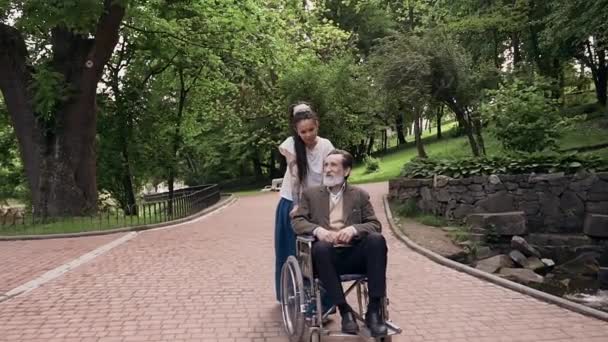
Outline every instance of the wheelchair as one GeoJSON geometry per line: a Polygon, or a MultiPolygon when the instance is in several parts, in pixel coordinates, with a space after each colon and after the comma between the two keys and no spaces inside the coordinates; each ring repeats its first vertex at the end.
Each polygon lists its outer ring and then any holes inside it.
{"type": "Polygon", "coordinates": [[[360,326],[358,335],[345,334],[340,331],[332,331],[324,327],[324,323],[335,307],[329,308],[324,315],[322,308],[321,299],[322,287],[318,279],[314,277],[312,257],[312,245],[316,238],[309,236],[297,236],[296,245],[296,256],[290,256],[284,264],[281,273],[281,291],[280,295],[282,315],[285,330],[291,342],[301,342],[307,338],[309,342],[320,342],[323,336],[361,337],[368,340],[372,339],[377,342],[391,342],[393,335],[400,334],[402,330],[390,321],[387,308],[389,303],[388,298],[383,299],[381,314],[388,328],[388,335],[373,338],[365,325],[364,316],[368,303],[368,293],[366,276],[361,274],[349,274],[341,276],[341,282],[350,284],[345,290],[346,298],[351,292],[356,291],[357,307],[353,313],[360,326]]]}

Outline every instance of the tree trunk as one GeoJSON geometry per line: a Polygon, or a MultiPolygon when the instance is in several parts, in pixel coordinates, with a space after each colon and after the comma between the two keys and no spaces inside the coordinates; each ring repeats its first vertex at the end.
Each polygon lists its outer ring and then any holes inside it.
{"type": "Polygon", "coordinates": [[[440,140],[442,139],[442,128],[441,126],[442,118],[444,114],[444,107],[442,104],[438,109],[436,116],[437,124],[437,139],[440,140]]]}
{"type": "Polygon", "coordinates": [[[97,210],[97,199],[95,138],[96,134],[96,89],[104,68],[109,59],[118,40],[118,31],[126,9],[120,2],[105,0],[103,13],[98,22],[94,39],[59,28],[52,29],[50,39],[52,54],[50,69],[62,75],[68,99],[58,99],[51,113],[37,113],[34,108],[34,94],[30,62],[24,38],[18,30],[8,25],[0,23],[0,85],[18,141],[21,156],[30,190],[34,213],[41,216],[71,216],[91,214],[97,210]]]}
{"type": "Polygon", "coordinates": [[[262,168],[262,164],[259,157],[258,152],[259,151],[255,151],[255,153],[252,158],[253,167],[255,176],[255,178],[259,180],[264,178],[264,176],[262,168]]]}
{"type": "Polygon", "coordinates": [[[445,104],[455,113],[457,120],[467,136],[469,143],[473,156],[478,157],[480,156],[480,150],[477,142],[475,138],[472,125],[466,111],[461,108],[453,101],[449,101],[445,104]]]}
{"type": "Polygon", "coordinates": [[[414,132],[416,144],[417,151],[420,158],[428,158],[428,157],[425,151],[421,137],[422,132],[421,121],[421,116],[419,112],[418,114],[414,121],[414,132]]]}
{"type": "Polygon", "coordinates": [[[386,152],[388,148],[388,134],[386,129],[385,128],[382,132],[382,139],[383,137],[382,146],[383,152],[386,152]]]}
{"type": "Polygon", "coordinates": [[[518,65],[522,62],[522,57],[520,47],[520,43],[519,34],[515,32],[511,34],[511,38],[513,53],[513,65],[515,69],[519,66],[518,65]]]}
{"type": "Polygon", "coordinates": [[[133,179],[128,151],[126,143],[123,147],[122,155],[124,171],[123,174],[123,187],[125,194],[126,205],[123,209],[126,215],[138,215],[138,208],[136,204],[135,192],[134,191],[132,179],[133,179]]]}
{"type": "Polygon", "coordinates": [[[369,139],[369,142],[366,153],[368,154],[366,155],[371,155],[373,148],[375,137],[375,136],[376,135],[372,134],[369,139]]]}
{"type": "Polygon", "coordinates": [[[168,196],[167,211],[167,217],[172,218],[173,218],[174,212],[174,188],[175,174],[175,170],[172,166],[169,171],[168,180],[167,178],[169,197],[168,196]]]}
{"type": "Polygon", "coordinates": [[[397,135],[398,141],[398,145],[407,144],[406,139],[404,133],[404,124],[403,115],[401,112],[395,115],[395,124],[397,135]]]}
{"type": "Polygon", "coordinates": [[[475,130],[476,139],[479,150],[481,154],[485,156],[486,154],[485,145],[482,133],[482,127],[481,120],[477,118],[476,118],[472,120],[473,122],[473,126],[475,130]]]}
{"type": "Polygon", "coordinates": [[[270,178],[278,178],[278,174],[276,166],[276,154],[275,149],[272,149],[270,152],[270,159],[269,163],[268,172],[270,178]]]}
{"type": "Polygon", "coordinates": [[[597,75],[594,80],[596,91],[596,96],[599,104],[606,107],[607,103],[607,95],[608,69],[608,65],[606,59],[605,50],[601,50],[597,52],[598,58],[598,65],[596,73],[597,75]]]}

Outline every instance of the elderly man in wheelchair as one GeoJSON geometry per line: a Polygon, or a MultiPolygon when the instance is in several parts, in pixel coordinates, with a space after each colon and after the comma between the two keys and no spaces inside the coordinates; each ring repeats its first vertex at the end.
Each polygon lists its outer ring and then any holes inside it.
{"type": "Polygon", "coordinates": [[[400,329],[388,320],[386,287],[387,243],[381,233],[381,225],[375,216],[368,194],[364,190],[347,184],[347,179],[353,164],[353,157],[346,151],[334,150],[324,160],[324,186],[305,190],[293,220],[293,227],[297,235],[296,256],[289,257],[282,270],[281,281],[281,297],[282,311],[285,328],[292,342],[300,341],[307,328],[311,341],[320,341],[321,336],[344,336],[357,335],[382,341],[390,341],[392,335],[400,333],[400,329]],[[325,292],[340,313],[341,319],[341,332],[333,332],[325,329],[323,325],[332,310],[321,310],[321,290],[325,292]],[[350,306],[345,297],[355,289],[357,293],[357,311],[350,306]],[[342,282],[352,282],[344,292],[342,282]],[[358,321],[365,323],[360,328],[358,321]]]}

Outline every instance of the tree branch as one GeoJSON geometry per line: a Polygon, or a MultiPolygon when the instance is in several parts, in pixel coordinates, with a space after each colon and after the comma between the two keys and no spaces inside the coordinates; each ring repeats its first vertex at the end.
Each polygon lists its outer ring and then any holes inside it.
{"type": "Polygon", "coordinates": [[[94,44],[88,56],[88,60],[92,61],[98,79],[100,78],[104,67],[112,55],[114,48],[118,41],[119,35],[119,29],[126,10],[125,6],[120,1],[110,0],[104,0],[104,11],[99,20],[96,31],[94,44]]]}

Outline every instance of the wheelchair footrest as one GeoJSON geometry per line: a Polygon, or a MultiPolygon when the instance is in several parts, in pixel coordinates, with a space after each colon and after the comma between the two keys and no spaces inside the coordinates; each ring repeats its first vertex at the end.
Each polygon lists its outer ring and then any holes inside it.
{"type": "MultiPolygon", "coordinates": [[[[380,336],[373,336],[376,337],[381,337],[397,335],[401,333],[402,331],[403,330],[390,321],[387,321],[386,324],[388,329],[388,333],[386,335],[380,336]]],[[[369,330],[366,326],[361,326],[360,329],[359,335],[365,338],[372,338],[371,332],[369,330]]]]}

